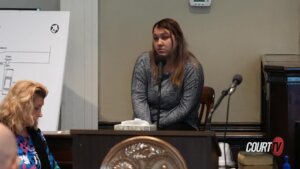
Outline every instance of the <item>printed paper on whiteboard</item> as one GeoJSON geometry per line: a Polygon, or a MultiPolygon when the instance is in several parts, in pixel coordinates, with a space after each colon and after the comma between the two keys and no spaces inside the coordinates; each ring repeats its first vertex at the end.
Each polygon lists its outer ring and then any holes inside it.
{"type": "Polygon", "coordinates": [[[18,80],[32,80],[37,81],[45,85],[48,89],[49,93],[45,100],[45,102],[42,110],[43,116],[39,121],[39,127],[45,131],[54,131],[58,129],[63,81],[64,71],[66,56],[69,22],[69,12],[63,11],[0,11],[0,101],[4,98],[11,86],[18,80]]]}

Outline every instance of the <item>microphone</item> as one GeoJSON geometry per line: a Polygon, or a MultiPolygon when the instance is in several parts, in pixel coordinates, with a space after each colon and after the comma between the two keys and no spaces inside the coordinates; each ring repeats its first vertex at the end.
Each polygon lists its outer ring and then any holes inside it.
{"type": "Polygon", "coordinates": [[[162,80],[163,76],[163,68],[166,63],[166,60],[160,56],[158,56],[155,61],[155,62],[158,67],[158,77],[157,75],[158,79],[159,84],[162,80]]]}
{"type": "Polygon", "coordinates": [[[237,86],[241,83],[243,79],[241,75],[239,74],[235,74],[237,75],[234,75],[231,86],[229,87],[228,91],[228,95],[231,95],[235,90],[237,86]]]}
{"type": "Polygon", "coordinates": [[[242,76],[240,74],[236,74],[236,76],[235,74],[232,80],[232,83],[229,88],[222,91],[221,94],[221,95],[214,105],[212,109],[210,111],[208,115],[208,123],[207,121],[205,129],[211,130],[210,129],[210,128],[212,117],[213,114],[222,101],[224,97],[228,95],[231,96],[231,95],[235,90],[238,85],[242,82],[242,76]]]}
{"type": "Polygon", "coordinates": [[[158,106],[157,111],[158,109],[157,116],[157,123],[156,121],[157,130],[159,130],[160,126],[159,124],[160,120],[160,113],[161,109],[160,111],[161,93],[161,85],[163,77],[163,68],[166,63],[166,60],[161,56],[157,56],[157,59],[156,57],[155,62],[158,67],[158,78],[157,76],[158,80],[158,106]]]}

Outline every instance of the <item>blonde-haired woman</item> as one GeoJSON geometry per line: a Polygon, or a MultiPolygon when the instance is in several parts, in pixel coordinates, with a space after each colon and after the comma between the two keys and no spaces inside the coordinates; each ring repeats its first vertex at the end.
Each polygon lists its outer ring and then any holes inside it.
{"type": "Polygon", "coordinates": [[[43,135],[38,127],[38,119],[42,117],[42,113],[41,109],[44,104],[44,100],[48,92],[47,88],[43,85],[37,82],[25,80],[16,82],[12,87],[2,102],[0,106],[0,122],[4,124],[13,131],[16,136],[18,151],[18,155],[20,159],[19,168],[26,169],[58,169],[59,167],[53,156],[50,152],[45,139],[43,135]]]}

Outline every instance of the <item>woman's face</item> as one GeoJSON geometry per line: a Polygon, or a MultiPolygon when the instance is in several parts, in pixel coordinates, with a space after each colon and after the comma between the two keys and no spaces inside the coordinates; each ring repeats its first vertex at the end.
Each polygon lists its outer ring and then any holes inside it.
{"type": "Polygon", "coordinates": [[[164,28],[159,28],[155,27],[153,31],[153,43],[154,49],[158,55],[165,58],[166,59],[172,54],[174,49],[175,49],[176,43],[174,35],[170,33],[170,31],[164,28]]]}
{"type": "Polygon", "coordinates": [[[36,97],[35,97],[33,101],[34,107],[33,113],[34,121],[36,124],[38,120],[38,119],[43,116],[42,111],[41,112],[42,107],[44,104],[44,98],[43,98],[39,96],[38,96],[36,97]]]}

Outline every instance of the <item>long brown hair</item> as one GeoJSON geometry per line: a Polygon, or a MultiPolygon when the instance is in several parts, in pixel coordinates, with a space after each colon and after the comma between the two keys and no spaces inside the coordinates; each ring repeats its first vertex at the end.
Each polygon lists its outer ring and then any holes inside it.
{"type": "MultiPolygon", "coordinates": [[[[170,65],[172,70],[173,70],[171,77],[171,83],[176,86],[178,87],[182,84],[185,65],[190,58],[195,58],[195,57],[187,48],[187,44],[183,34],[182,30],[179,25],[175,20],[168,18],[166,18],[159,21],[153,25],[152,32],[153,33],[155,28],[162,28],[166,29],[175,37],[176,45],[174,52],[171,59],[170,58],[171,63],[170,65]]],[[[157,66],[155,63],[155,57],[158,55],[155,50],[152,42],[152,50],[150,53],[151,70],[154,78],[156,79],[157,78],[158,70],[157,66]]],[[[193,59],[191,60],[195,60],[197,59],[193,59]]],[[[171,43],[174,44],[174,42],[171,43]]]]}

